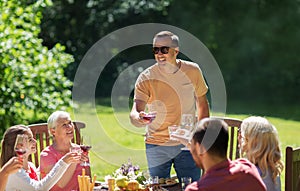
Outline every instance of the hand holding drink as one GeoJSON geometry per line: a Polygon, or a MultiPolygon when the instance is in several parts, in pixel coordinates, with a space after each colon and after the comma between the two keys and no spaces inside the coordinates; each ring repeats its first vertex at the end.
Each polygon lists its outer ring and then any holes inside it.
{"type": "Polygon", "coordinates": [[[170,140],[175,140],[180,142],[184,145],[187,145],[189,143],[190,137],[190,133],[189,131],[185,129],[181,129],[180,126],[174,125],[168,127],[169,131],[170,140]]]}
{"type": "Polygon", "coordinates": [[[26,150],[28,146],[28,139],[27,135],[22,134],[18,134],[15,141],[14,149],[20,161],[24,160],[22,158],[23,156],[26,152],[26,150]]]}
{"type": "MultiPolygon", "coordinates": [[[[82,139],[81,143],[82,141],[82,144],[80,145],[81,151],[82,149],[83,154],[87,156],[89,151],[92,147],[91,144],[91,140],[90,136],[85,136],[84,140],[82,136],[81,140],[82,139]]],[[[90,165],[87,161],[83,161],[85,162],[81,163],[81,166],[90,166],[90,165]]]]}
{"type": "Polygon", "coordinates": [[[80,145],[81,150],[85,153],[86,153],[90,150],[92,146],[88,145],[80,145]]]}
{"type": "Polygon", "coordinates": [[[139,114],[139,118],[141,119],[146,123],[151,123],[156,117],[156,112],[150,112],[148,113],[144,112],[140,112],[139,114]]]}

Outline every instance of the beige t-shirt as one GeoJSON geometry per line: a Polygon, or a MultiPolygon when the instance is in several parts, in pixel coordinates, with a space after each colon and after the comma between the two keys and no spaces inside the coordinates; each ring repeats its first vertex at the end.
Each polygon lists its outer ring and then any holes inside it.
{"type": "Polygon", "coordinates": [[[206,94],[208,90],[208,88],[203,77],[201,70],[196,63],[180,60],[180,68],[177,72],[169,74],[161,71],[157,63],[143,71],[138,78],[135,85],[135,93],[134,100],[141,100],[147,102],[148,111],[156,111],[157,115],[155,120],[147,126],[146,143],[161,145],[177,145],[180,143],[169,140],[168,126],[173,125],[179,125],[181,116],[183,114],[191,114],[195,115],[196,105],[196,97],[200,97],[206,94]]]}

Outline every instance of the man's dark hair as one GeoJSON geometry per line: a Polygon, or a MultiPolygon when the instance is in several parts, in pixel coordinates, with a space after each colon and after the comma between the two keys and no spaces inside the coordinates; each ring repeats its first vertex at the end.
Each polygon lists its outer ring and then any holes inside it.
{"type": "Polygon", "coordinates": [[[220,157],[226,157],[227,155],[228,141],[228,126],[223,120],[210,118],[206,118],[202,120],[201,120],[196,131],[195,132],[193,136],[193,139],[196,144],[197,141],[200,145],[204,146],[209,154],[216,155],[220,157]]]}

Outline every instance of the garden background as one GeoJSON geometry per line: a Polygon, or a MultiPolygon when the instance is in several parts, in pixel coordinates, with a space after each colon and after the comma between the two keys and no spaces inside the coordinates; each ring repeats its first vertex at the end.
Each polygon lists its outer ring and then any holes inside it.
{"type": "MultiPolygon", "coordinates": [[[[0,136],[9,126],[20,123],[28,124],[46,121],[47,117],[52,111],[61,109],[70,111],[74,117],[73,110],[76,106],[72,102],[72,90],[74,77],[78,66],[86,53],[99,39],[116,30],[133,24],[150,23],[161,23],[175,26],[189,32],[201,41],[210,51],[216,60],[221,70],[226,85],[227,101],[226,115],[242,119],[250,115],[259,115],[266,116],[277,127],[282,144],[283,154],[286,145],[299,146],[300,129],[299,124],[300,117],[298,108],[300,101],[300,59],[299,55],[300,33],[300,2],[293,0],[280,1],[276,0],[253,0],[249,1],[231,0],[226,1],[208,0],[192,0],[188,1],[172,0],[57,0],[53,1],[47,0],[30,1],[4,0],[0,2],[0,105],[0,136]]],[[[150,45],[139,45],[118,53],[106,66],[99,77],[95,93],[97,114],[102,121],[102,125],[111,138],[125,147],[143,149],[143,138],[138,134],[134,135],[122,127],[115,118],[116,114],[111,105],[110,99],[113,85],[121,72],[135,63],[147,59],[153,59],[150,45]]],[[[102,177],[117,167],[100,158],[92,152],[95,172],[102,177]]],[[[87,116],[88,112],[81,108],[80,115],[87,116]]],[[[122,111],[120,115],[128,117],[128,111],[122,111]]],[[[92,124],[88,123],[87,130],[93,131],[92,124]]],[[[136,76],[139,71],[133,71],[132,75],[136,76]]],[[[91,100],[83,100],[86,105],[91,100]]],[[[87,73],[92,69],[86,67],[87,73]]],[[[131,103],[131,97],[126,102],[131,103]]]]}

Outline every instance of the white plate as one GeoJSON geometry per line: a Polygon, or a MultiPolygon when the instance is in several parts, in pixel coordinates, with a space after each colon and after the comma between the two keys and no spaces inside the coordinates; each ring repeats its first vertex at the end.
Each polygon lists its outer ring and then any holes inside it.
{"type": "Polygon", "coordinates": [[[102,186],[96,186],[92,189],[95,191],[101,191],[102,186]]]}

